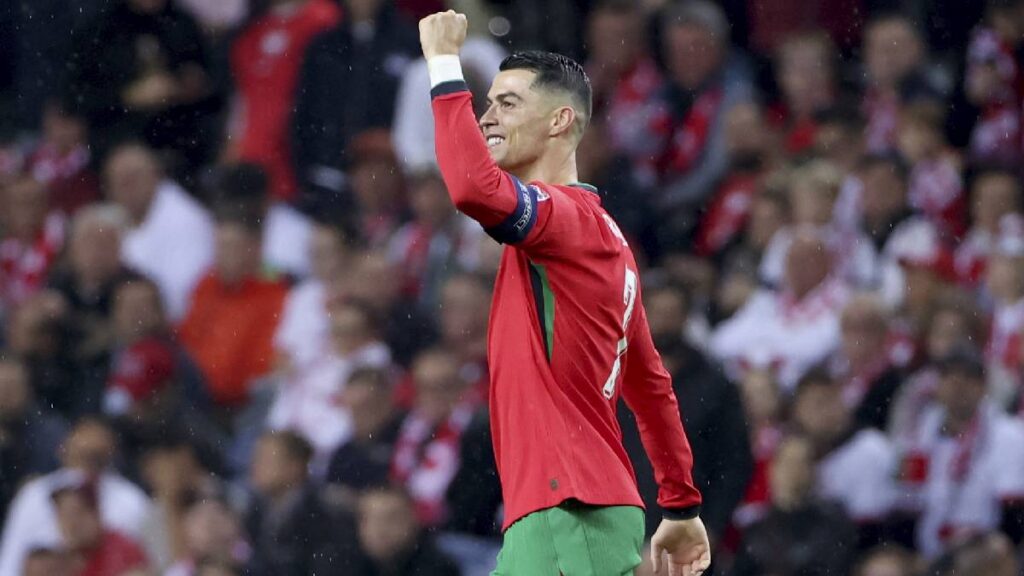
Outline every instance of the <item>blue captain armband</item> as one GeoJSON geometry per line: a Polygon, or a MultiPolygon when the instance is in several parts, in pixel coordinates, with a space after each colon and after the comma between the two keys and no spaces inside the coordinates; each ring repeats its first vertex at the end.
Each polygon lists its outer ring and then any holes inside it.
{"type": "Polygon", "coordinates": [[[537,186],[525,185],[516,177],[509,175],[515,188],[517,202],[515,210],[502,222],[495,226],[485,229],[486,233],[500,243],[505,244],[516,244],[524,241],[536,223],[537,217],[538,190],[537,186]]]}

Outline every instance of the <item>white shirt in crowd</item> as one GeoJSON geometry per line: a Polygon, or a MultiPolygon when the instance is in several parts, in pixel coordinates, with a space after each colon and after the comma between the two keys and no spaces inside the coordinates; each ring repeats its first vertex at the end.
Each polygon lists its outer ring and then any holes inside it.
{"type": "MultiPolygon", "coordinates": [[[[0,576],[21,576],[23,562],[30,551],[39,547],[60,547],[61,537],[55,511],[51,498],[52,490],[68,475],[76,472],[61,470],[35,479],[25,484],[11,502],[0,547],[0,576]]],[[[102,474],[98,483],[99,509],[104,526],[136,539],[141,539],[143,528],[150,509],[150,501],[140,488],[116,473],[110,472],[102,474]]]]}
{"type": "Polygon", "coordinates": [[[340,397],[350,374],[358,368],[370,366],[381,368],[389,366],[391,361],[390,352],[386,344],[374,342],[347,356],[340,357],[332,353],[324,353],[298,369],[290,376],[285,379],[278,391],[268,415],[268,427],[279,430],[286,429],[299,433],[313,445],[316,454],[314,468],[338,447],[348,440],[352,432],[351,416],[347,408],[341,404],[340,397]]]}
{"type": "Polygon", "coordinates": [[[214,222],[207,210],[174,181],[164,180],[159,184],[144,221],[126,233],[123,240],[121,253],[124,264],[142,273],[154,281],[161,290],[168,318],[173,321],[181,320],[187,310],[193,289],[212,263],[214,252],[214,222]]]}
{"type": "MultiPolygon", "coordinates": [[[[840,278],[854,286],[865,288],[873,288],[880,282],[880,264],[872,243],[863,233],[841,234],[838,227],[824,227],[829,246],[836,256],[838,274],[840,278]]],[[[768,286],[781,286],[784,277],[786,258],[793,239],[793,229],[783,228],[774,234],[766,247],[759,269],[759,276],[768,286]]]]}
{"type": "Polygon", "coordinates": [[[857,523],[883,520],[891,511],[896,500],[896,487],[894,479],[897,467],[897,456],[895,448],[884,434],[873,428],[866,428],[861,430],[822,459],[817,468],[817,485],[819,494],[842,505],[849,517],[857,523]]]}
{"type": "Polygon", "coordinates": [[[286,355],[290,364],[293,369],[300,369],[315,360],[319,354],[329,346],[330,332],[330,325],[326,302],[326,289],[321,281],[312,278],[291,289],[286,298],[281,319],[274,337],[274,343],[276,350],[286,355]]]}
{"type": "Polygon", "coordinates": [[[975,426],[958,438],[948,437],[941,432],[946,413],[941,406],[933,405],[921,420],[913,445],[907,449],[904,458],[917,457],[922,463],[923,477],[906,483],[904,487],[912,508],[917,507],[920,511],[916,537],[918,547],[926,556],[933,557],[943,552],[947,543],[946,536],[975,531],[987,531],[997,528],[1001,520],[1001,506],[1004,501],[1016,500],[1024,496],[1024,423],[1007,415],[987,401],[980,406],[975,426]]]}
{"type": "Polygon", "coordinates": [[[309,246],[313,231],[313,222],[307,215],[284,203],[274,203],[267,212],[262,231],[262,257],[264,264],[276,271],[302,278],[308,276],[311,270],[309,246]]]}
{"type": "Polygon", "coordinates": [[[714,357],[723,362],[728,372],[738,373],[744,365],[773,366],[780,383],[788,391],[792,391],[800,377],[809,369],[823,361],[838,347],[840,340],[839,318],[850,292],[842,282],[830,277],[799,301],[795,301],[789,293],[759,289],[734,316],[722,323],[711,335],[709,350],[714,357]]]}

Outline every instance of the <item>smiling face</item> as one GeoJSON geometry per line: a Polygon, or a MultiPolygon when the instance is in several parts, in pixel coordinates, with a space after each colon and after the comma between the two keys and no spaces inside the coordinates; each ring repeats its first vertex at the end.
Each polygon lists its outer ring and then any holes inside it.
{"type": "Polygon", "coordinates": [[[487,109],[480,119],[480,125],[492,157],[501,168],[514,173],[537,162],[544,154],[552,138],[572,129],[569,125],[576,122],[576,112],[570,104],[568,97],[555,92],[535,87],[536,72],[524,69],[513,69],[500,72],[496,77],[488,94],[487,109]]]}

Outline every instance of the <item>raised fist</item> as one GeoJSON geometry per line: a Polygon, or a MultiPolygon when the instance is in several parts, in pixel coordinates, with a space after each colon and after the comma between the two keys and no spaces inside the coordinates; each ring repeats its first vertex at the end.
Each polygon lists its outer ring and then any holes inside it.
{"type": "Polygon", "coordinates": [[[426,59],[439,55],[457,55],[466,38],[467,30],[467,19],[465,15],[457,13],[451,10],[430,15],[419,21],[420,40],[423,53],[426,59]]]}

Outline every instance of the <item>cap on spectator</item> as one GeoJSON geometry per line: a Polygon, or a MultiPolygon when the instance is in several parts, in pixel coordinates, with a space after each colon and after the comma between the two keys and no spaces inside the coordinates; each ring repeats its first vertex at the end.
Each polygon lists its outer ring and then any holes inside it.
{"type": "Polygon", "coordinates": [[[105,412],[112,415],[120,415],[125,413],[136,403],[149,398],[167,387],[174,375],[174,354],[169,345],[157,338],[149,338],[136,343],[120,353],[114,363],[112,374],[108,382],[104,405],[105,412]]]}
{"type": "Polygon", "coordinates": [[[998,254],[1011,257],[1019,257],[1024,256],[1024,217],[1018,214],[1008,214],[1001,217],[999,224],[999,230],[996,245],[996,250],[998,254]]]}
{"type": "Polygon", "coordinates": [[[985,375],[984,361],[982,356],[975,347],[968,343],[959,343],[951,349],[949,353],[937,361],[936,367],[943,376],[951,373],[964,374],[983,379],[985,375]]]}

